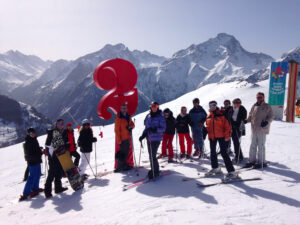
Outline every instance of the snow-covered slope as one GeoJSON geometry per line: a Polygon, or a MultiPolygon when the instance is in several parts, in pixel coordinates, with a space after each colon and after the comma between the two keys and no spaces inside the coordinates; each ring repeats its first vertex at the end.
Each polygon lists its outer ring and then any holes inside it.
{"type": "Polygon", "coordinates": [[[18,51],[13,51],[11,50],[3,54],[0,54],[0,90],[4,93],[11,90],[24,83],[22,82],[27,82],[31,81],[35,79],[47,69],[52,62],[50,61],[44,61],[38,57],[33,55],[25,55],[18,51]]]}
{"type": "Polygon", "coordinates": [[[34,127],[39,134],[45,134],[46,132],[47,126],[51,126],[50,121],[41,114],[34,108],[28,105],[21,102],[18,102],[5,96],[0,95],[0,101],[1,105],[0,112],[0,147],[11,145],[23,141],[26,135],[26,130],[30,127],[34,127]]]}
{"type": "MultiPolygon", "coordinates": [[[[56,195],[50,200],[45,200],[44,196],[39,196],[32,200],[16,204],[17,195],[22,193],[24,184],[17,184],[22,178],[26,165],[23,158],[22,148],[20,144],[0,149],[0,180],[1,184],[0,201],[0,224],[37,224],[41,225],[50,224],[62,225],[77,224],[124,224],[133,225],[147,224],[241,224],[246,225],[255,224],[274,225],[285,224],[294,225],[299,224],[300,214],[300,167],[299,163],[300,155],[298,147],[300,125],[299,120],[294,124],[277,121],[273,122],[266,142],[267,158],[270,162],[270,166],[263,171],[257,170],[240,173],[243,178],[261,177],[263,181],[257,181],[216,186],[205,189],[196,188],[196,180],[181,182],[184,176],[196,176],[200,173],[201,175],[211,167],[208,160],[190,162],[186,161],[182,164],[166,164],[162,170],[171,170],[173,173],[156,181],[126,192],[122,191],[123,184],[138,179],[146,174],[146,169],[139,169],[139,178],[134,171],[122,174],[113,174],[94,180],[90,169],[88,172],[91,176],[82,191],[74,192],[70,189],[64,194],[56,195]]],[[[202,105],[207,109],[208,101],[214,99],[221,103],[225,97],[230,99],[241,97],[244,106],[249,110],[255,99],[255,95],[259,90],[267,93],[268,81],[263,81],[255,85],[239,82],[216,84],[210,84],[161,106],[161,108],[170,107],[176,115],[183,104],[190,108],[194,97],[199,97],[202,105]]],[[[98,171],[111,170],[113,166],[114,150],[114,140],[113,125],[108,125],[103,130],[105,137],[97,142],[98,171]]],[[[142,132],[146,112],[136,116],[136,127],[133,131],[136,155],[138,159],[140,147],[137,139],[142,132]]],[[[242,150],[248,155],[250,140],[250,126],[246,125],[246,137],[242,137],[242,150]]],[[[149,164],[147,151],[145,148],[142,152],[142,164],[149,164]]],[[[204,183],[210,183],[219,179],[208,179],[199,180],[204,183]]],[[[44,144],[46,136],[41,136],[39,140],[41,144],[44,144]]],[[[93,151],[91,161],[92,166],[95,170],[94,156],[93,151]]],[[[94,127],[94,133],[99,133],[99,127],[94,127]]],[[[210,148],[206,139],[205,143],[207,151],[210,148]]],[[[178,146],[174,137],[173,147],[178,146]]],[[[42,177],[40,186],[43,187],[44,179],[42,177]]]]}

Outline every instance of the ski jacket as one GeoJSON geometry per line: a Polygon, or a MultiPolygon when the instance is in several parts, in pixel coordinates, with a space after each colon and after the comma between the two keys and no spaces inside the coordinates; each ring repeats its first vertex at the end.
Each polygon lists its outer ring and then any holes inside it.
{"type": "Polygon", "coordinates": [[[166,122],[166,129],[164,133],[172,135],[176,134],[175,133],[176,121],[174,117],[173,118],[173,114],[170,110],[169,115],[169,116],[166,120],[165,118],[166,122]]]}
{"type": "Polygon", "coordinates": [[[63,133],[63,137],[66,141],[67,139],[66,147],[70,147],[68,148],[69,152],[77,151],[76,150],[77,146],[76,145],[74,134],[74,130],[73,129],[70,133],[70,131],[66,129],[66,131],[65,129],[63,133]]]}
{"type": "Polygon", "coordinates": [[[192,122],[189,114],[187,114],[184,116],[183,116],[180,114],[179,114],[176,119],[176,125],[177,133],[189,133],[189,125],[192,126],[192,122]]]}
{"type": "Polygon", "coordinates": [[[220,111],[218,107],[215,111],[211,112],[210,113],[207,117],[206,122],[206,126],[208,133],[209,139],[213,140],[217,138],[222,138],[229,139],[231,130],[230,126],[227,120],[221,111],[220,111]]]}
{"type": "Polygon", "coordinates": [[[80,147],[80,151],[84,153],[88,153],[92,152],[92,143],[97,141],[98,140],[94,137],[93,136],[93,132],[91,128],[90,127],[88,128],[84,128],[80,130],[80,132],[78,140],[78,146],[80,147]]]}
{"type": "Polygon", "coordinates": [[[127,115],[125,117],[122,113],[118,113],[115,120],[115,132],[117,144],[125,140],[129,140],[131,137],[131,130],[135,127],[135,126],[129,114],[125,114],[127,115]],[[129,129],[129,125],[132,128],[132,129],[129,129]]]}
{"type": "Polygon", "coordinates": [[[151,112],[147,117],[146,120],[145,127],[147,131],[147,137],[148,141],[154,142],[158,142],[162,140],[163,133],[165,132],[166,126],[166,122],[161,110],[159,110],[155,113],[151,112]],[[149,128],[153,128],[156,129],[156,132],[151,131],[149,128]]]}
{"type": "Polygon", "coordinates": [[[233,112],[230,119],[232,128],[233,129],[241,130],[242,131],[240,128],[241,127],[241,123],[245,121],[247,117],[247,111],[244,106],[241,105],[238,112],[236,121],[235,122],[232,118],[233,114],[233,112]]]}
{"type": "Polygon", "coordinates": [[[229,108],[221,107],[221,112],[222,112],[229,123],[231,126],[231,120],[233,113],[233,107],[231,106],[227,107],[229,108]]]}
{"type": "Polygon", "coordinates": [[[39,145],[38,141],[36,137],[33,138],[28,135],[27,135],[25,139],[24,148],[24,152],[25,160],[27,161],[28,165],[29,166],[33,166],[42,163],[42,158],[41,160],[42,153],[41,149],[39,145]]]}
{"type": "Polygon", "coordinates": [[[192,122],[192,131],[195,132],[202,132],[203,126],[206,120],[207,114],[204,109],[200,106],[198,108],[194,107],[190,110],[189,114],[192,122]]]}
{"type": "Polygon", "coordinates": [[[270,129],[270,125],[273,120],[273,113],[272,109],[270,105],[264,102],[263,101],[260,105],[257,103],[255,103],[252,107],[248,117],[247,122],[251,122],[251,129],[253,133],[260,133],[269,134],[270,129]],[[268,121],[268,125],[264,127],[261,127],[261,123],[264,121],[268,121]]]}

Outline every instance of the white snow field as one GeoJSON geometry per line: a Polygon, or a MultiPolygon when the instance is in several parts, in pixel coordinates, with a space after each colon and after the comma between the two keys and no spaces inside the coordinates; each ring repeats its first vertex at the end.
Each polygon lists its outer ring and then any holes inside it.
{"type": "MultiPolygon", "coordinates": [[[[262,180],[242,183],[224,184],[201,189],[196,186],[196,182],[209,183],[219,181],[221,178],[208,178],[183,182],[182,180],[185,176],[196,177],[199,172],[202,176],[210,167],[210,163],[207,159],[200,161],[185,161],[181,164],[167,164],[160,170],[172,170],[172,174],[130,190],[123,192],[121,187],[125,184],[145,176],[148,169],[139,169],[139,177],[134,170],[121,174],[111,174],[95,180],[90,170],[87,172],[91,175],[83,190],[73,192],[64,178],[62,183],[70,188],[64,194],[54,195],[52,199],[46,200],[43,194],[33,199],[18,203],[17,199],[24,189],[24,183],[18,184],[22,179],[26,164],[24,160],[22,145],[20,144],[0,149],[0,224],[4,225],[21,224],[19,225],[36,224],[42,225],[49,224],[62,225],[123,224],[134,225],[171,224],[240,224],[244,225],[255,224],[273,225],[278,224],[300,224],[300,151],[299,147],[300,133],[300,120],[295,123],[289,123],[278,121],[272,122],[270,135],[268,135],[266,145],[266,156],[271,165],[263,170],[254,170],[243,172],[239,175],[243,178],[261,177],[262,180]]],[[[208,100],[216,99],[220,105],[225,98],[232,99],[239,96],[248,110],[255,101],[255,96],[258,91],[263,91],[267,93],[268,81],[264,81],[255,86],[242,82],[238,82],[219,84],[211,84],[189,93],[171,102],[161,105],[162,109],[169,107],[175,114],[179,113],[180,106],[186,105],[189,109],[192,105],[192,98],[200,97],[200,102],[207,111],[208,100]]],[[[100,139],[98,135],[97,150],[98,173],[113,169],[114,149],[114,140],[113,125],[104,127],[104,138],[100,139]]],[[[135,155],[138,160],[140,148],[138,138],[141,134],[143,129],[143,122],[146,112],[135,116],[137,126],[134,130],[135,155]]],[[[242,139],[242,148],[245,156],[248,155],[251,134],[250,125],[246,124],[247,134],[242,139]]],[[[149,165],[147,149],[142,152],[142,164],[149,165]]],[[[41,136],[38,141],[44,146],[46,136],[41,136]]],[[[95,169],[94,152],[91,161],[93,169],[95,169]]],[[[99,127],[94,127],[94,133],[99,133],[99,127]]],[[[40,188],[44,183],[44,177],[41,177],[40,188]]],[[[220,162],[225,173],[223,161],[220,156],[220,162]]],[[[208,139],[205,143],[208,152],[208,139]]],[[[175,137],[173,146],[176,148],[175,137]]]]}

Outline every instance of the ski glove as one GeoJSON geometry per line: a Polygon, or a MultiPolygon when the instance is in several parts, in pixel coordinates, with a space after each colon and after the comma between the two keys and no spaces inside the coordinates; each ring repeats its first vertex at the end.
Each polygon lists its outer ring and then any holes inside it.
{"type": "Polygon", "coordinates": [[[157,128],[155,127],[150,127],[149,126],[148,131],[152,133],[156,133],[157,132],[157,128]]]}
{"type": "Polygon", "coordinates": [[[49,149],[50,148],[46,147],[43,152],[47,157],[49,154],[49,149]]]}
{"type": "Polygon", "coordinates": [[[95,137],[93,137],[92,142],[97,142],[97,138],[95,137]]]}
{"type": "Polygon", "coordinates": [[[262,121],[261,123],[261,127],[263,127],[263,128],[267,126],[268,125],[268,121],[262,121]]]}

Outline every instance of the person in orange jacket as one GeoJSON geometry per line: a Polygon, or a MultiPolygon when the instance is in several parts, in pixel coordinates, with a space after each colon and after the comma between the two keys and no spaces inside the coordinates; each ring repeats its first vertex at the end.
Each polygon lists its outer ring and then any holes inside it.
{"type": "Polygon", "coordinates": [[[126,161],[130,150],[130,142],[132,131],[131,133],[132,130],[135,126],[130,116],[127,112],[127,106],[128,105],[124,104],[121,106],[121,110],[117,115],[115,121],[115,133],[117,142],[120,146],[120,150],[117,152],[115,156],[117,160],[117,166],[114,172],[119,172],[128,170],[132,169],[132,166],[128,165],[127,165],[126,161]]]}
{"type": "Polygon", "coordinates": [[[205,176],[210,176],[223,173],[222,172],[218,164],[216,149],[217,141],[220,146],[221,155],[224,161],[228,173],[225,178],[227,180],[238,178],[238,176],[235,172],[232,162],[227,152],[227,146],[226,141],[230,140],[230,133],[231,129],[229,124],[227,120],[224,115],[217,106],[217,101],[209,101],[209,109],[210,113],[207,117],[206,122],[209,140],[210,144],[210,148],[211,164],[212,168],[205,176]]]}

